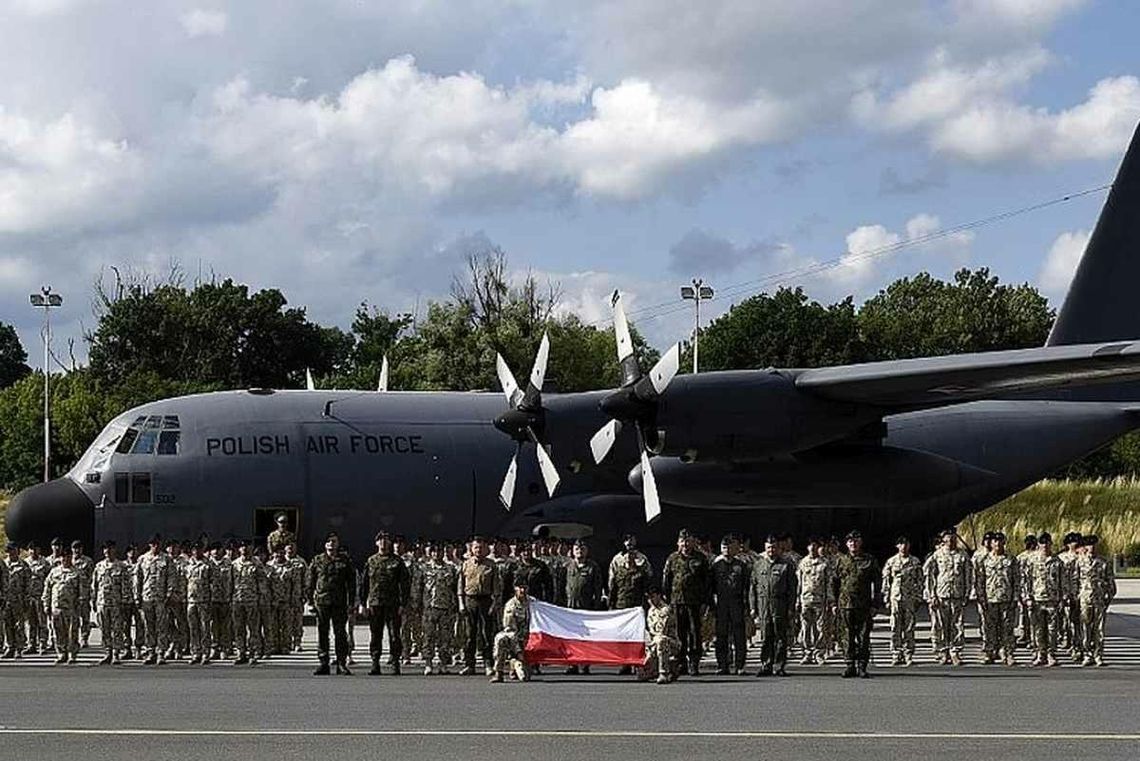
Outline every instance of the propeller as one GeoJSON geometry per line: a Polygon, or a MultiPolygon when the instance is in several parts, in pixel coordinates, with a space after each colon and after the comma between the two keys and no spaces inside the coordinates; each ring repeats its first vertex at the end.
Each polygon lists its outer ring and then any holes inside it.
{"type": "Polygon", "coordinates": [[[499,494],[500,499],[507,510],[511,509],[516,483],[518,459],[524,443],[531,442],[535,445],[536,454],[548,496],[552,496],[561,481],[553,461],[537,435],[544,425],[544,411],[542,407],[541,394],[549,353],[549,337],[544,333],[525,389],[520,388],[509,367],[501,355],[496,354],[496,372],[509,409],[494,421],[495,427],[511,436],[517,442],[516,451],[512,457],[499,494]]]}
{"type": "Polygon", "coordinates": [[[311,391],[316,390],[316,386],[310,369],[306,367],[306,390],[311,391]]]}
{"type": "Polygon", "coordinates": [[[659,397],[664,393],[679,370],[680,345],[675,343],[647,373],[643,375],[636,357],[627,320],[619,291],[615,291],[611,299],[618,357],[622,376],[622,387],[600,401],[600,408],[611,419],[590,439],[590,446],[595,462],[599,464],[607,457],[626,423],[634,425],[639,447],[646,521],[651,522],[660,515],[661,508],[655,479],[649,458],[658,443],[656,416],[659,397]]]}
{"type": "Polygon", "coordinates": [[[388,391],[389,370],[389,365],[388,356],[385,354],[382,359],[382,363],[379,378],[377,391],[384,392],[388,391]]]}

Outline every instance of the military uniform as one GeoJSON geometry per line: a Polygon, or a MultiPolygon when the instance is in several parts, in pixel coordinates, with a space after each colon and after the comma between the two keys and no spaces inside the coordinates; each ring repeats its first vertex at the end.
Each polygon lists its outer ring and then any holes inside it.
{"type": "Polygon", "coordinates": [[[801,623],[802,642],[805,663],[824,662],[828,656],[829,652],[823,628],[823,623],[833,606],[831,573],[832,565],[825,556],[815,557],[808,555],[800,561],[797,571],[798,604],[801,623]]]}
{"type": "Polygon", "coordinates": [[[194,662],[209,662],[211,654],[212,608],[213,577],[215,568],[213,562],[206,557],[196,558],[192,557],[185,565],[185,577],[187,581],[187,610],[189,649],[194,662]]]}
{"type": "Polygon", "coordinates": [[[84,575],[74,567],[60,563],[50,571],[47,577],[41,601],[42,606],[50,615],[55,635],[55,645],[58,656],[57,663],[69,661],[74,662],[79,648],[79,608],[84,575]]]}
{"type": "Polygon", "coordinates": [[[261,561],[252,557],[239,557],[232,562],[231,567],[233,578],[233,594],[232,598],[233,634],[237,655],[236,663],[256,662],[258,654],[261,650],[260,635],[261,631],[260,614],[260,599],[263,585],[264,573],[261,561]]]}
{"type": "Polygon", "coordinates": [[[676,550],[666,559],[663,571],[663,591],[676,617],[681,652],[680,657],[691,673],[698,673],[701,654],[701,608],[711,603],[712,589],[710,569],[707,557],[695,548],[689,555],[676,550]]]}
{"type": "Polygon", "coordinates": [[[991,553],[985,557],[978,566],[978,576],[976,582],[976,595],[982,616],[986,624],[987,638],[983,643],[985,662],[992,662],[1000,657],[1009,665],[1014,665],[1016,640],[1015,631],[1017,603],[1021,596],[1021,578],[1018,560],[1012,555],[991,553]]]}
{"type": "Polygon", "coordinates": [[[780,556],[770,557],[762,552],[752,564],[750,603],[751,612],[757,624],[757,628],[760,638],[761,666],[757,676],[784,672],[787,658],[787,638],[790,630],[787,623],[788,616],[792,614],[797,596],[796,570],[780,556]]]}
{"type": "Polygon", "coordinates": [[[715,648],[718,672],[727,674],[730,667],[730,650],[732,658],[731,667],[735,674],[744,669],[746,657],[746,633],[745,624],[749,611],[749,593],[751,566],[740,557],[721,554],[714,559],[711,566],[716,612],[715,648]]]}
{"type": "Polygon", "coordinates": [[[153,664],[158,659],[165,660],[165,651],[168,645],[167,601],[171,586],[172,560],[162,552],[155,554],[148,552],[140,556],[136,564],[134,583],[136,603],[143,617],[148,662],[153,664]]]}
{"type": "Polygon", "coordinates": [[[210,616],[212,627],[211,641],[213,646],[211,657],[216,659],[224,656],[229,657],[234,650],[232,601],[233,595],[233,576],[232,561],[225,556],[209,560],[212,564],[210,602],[211,607],[210,616]]]}
{"type": "Polygon", "coordinates": [[[1079,555],[1075,550],[1067,549],[1056,555],[1062,561],[1064,581],[1063,601],[1059,617],[1059,632],[1060,648],[1069,650],[1078,661],[1083,658],[1082,628],[1079,599],[1077,594],[1078,578],[1077,563],[1079,555]]]}
{"type": "Polygon", "coordinates": [[[0,609],[3,625],[3,631],[7,646],[3,658],[19,658],[27,645],[24,629],[24,623],[29,605],[29,595],[31,571],[25,562],[17,557],[16,559],[5,559],[0,565],[0,576],[3,580],[0,584],[0,609]]]}
{"type": "Polygon", "coordinates": [[[30,557],[25,560],[30,572],[26,601],[28,624],[28,630],[29,650],[33,652],[46,652],[49,636],[49,627],[41,600],[47,575],[51,568],[50,562],[44,555],[34,559],[30,557]]]}
{"type": "MultiPolygon", "coordinates": [[[[1023,594],[1018,598],[1018,613],[1020,633],[1019,644],[1024,645],[1029,643],[1032,638],[1032,618],[1027,600],[1023,594]]],[[[1018,575],[1023,587],[1029,560],[1036,554],[1036,550],[1026,549],[1016,556],[1018,567],[1018,575]]]]}
{"type": "Polygon", "coordinates": [[[347,554],[339,553],[332,556],[323,551],[309,562],[306,586],[310,601],[316,613],[318,641],[318,659],[323,673],[327,673],[330,659],[329,629],[331,624],[335,641],[335,656],[338,667],[344,667],[350,651],[346,627],[349,609],[357,599],[357,575],[347,554]]]}
{"type": "Polygon", "coordinates": [[[1046,555],[1040,551],[1027,562],[1023,593],[1031,612],[1036,656],[1033,665],[1056,665],[1056,651],[1061,612],[1067,586],[1063,562],[1055,555],[1046,555]]]}
{"type": "Polygon", "coordinates": [[[513,595],[503,607],[502,630],[496,634],[493,645],[494,673],[496,680],[501,679],[502,674],[512,671],[523,681],[529,680],[529,670],[525,664],[524,652],[529,633],[530,615],[530,598],[525,596],[521,600],[513,595]]]}
{"type": "Polygon", "coordinates": [[[638,563],[635,559],[634,563],[624,562],[611,569],[608,594],[610,609],[621,609],[646,606],[646,593],[652,581],[651,576],[651,568],[648,563],[638,563]]]}
{"type": "Polygon", "coordinates": [[[257,651],[261,657],[267,657],[275,653],[276,623],[276,605],[272,580],[273,572],[267,561],[258,556],[259,568],[260,573],[257,578],[258,590],[258,647],[257,651]]]}
{"type": "Polygon", "coordinates": [[[296,538],[295,534],[287,529],[279,528],[271,532],[267,537],[267,547],[270,554],[272,555],[276,554],[278,550],[284,550],[288,544],[296,544],[296,538]]]}
{"type": "Polygon", "coordinates": [[[409,602],[411,591],[411,574],[405,561],[394,553],[377,553],[367,559],[364,576],[366,604],[369,608],[370,640],[370,654],[374,673],[379,673],[379,660],[382,654],[382,640],[384,628],[388,629],[389,648],[397,674],[403,652],[402,629],[402,610],[409,602]]]}
{"type": "Polygon", "coordinates": [[[867,553],[841,555],[838,560],[835,577],[836,599],[841,637],[847,669],[845,675],[850,676],[857,672],[861,676],[866,676],[870,657],[870,638],[873,621],[873,612],[877,601],[882,572],[876,560],[867,553]]]}
{"type": "Polygon", "coordinates": [[[292,615],[290,595],[290,575],[291,569],[287,560],[275,556],[266,566],[269,584],[272,609],[272,615],[269,650],[273,654],[286,654],[292,649],[292,615]]]}
{"type": "Polygon", "coordinates": [[[181,555],[171,557],[169,569],[169,582],[167,602],[167,618],[169,630],[169,645],[167,657],[181,658],[189,649],[189,626],[187,614],[187,595],[186,558],[181,555]]]}
{"type": "Polygon", "coordinates": [[[916,556],[897,553],[886,561],[883,568],[882,589],[890,611],[891,641],[891,650],[894,664],[912,663],[915,650],[915,627],[917,611],[922,602],[924,585],[923,565],[916,556]]]}
{"type": "Polygon", "coordinates": [[[137,560],[133,561],[128,558],[121,559],[126,573],[126,578],[123,586],[120,607],[120,615],[122,638],[124,647],[122,659],[133,659],[136,647],[140,657],[144,647],[145,637],[145,627],[142,615],[136,602],[135,591],[134,587],[137,568],[137,560]]]}
{"type": "Polygon", "coordinates": [[[979,631],[983,653],[990,653],[992,636],[990,630],[990,623],[987,619],[984,612],[985,604],[982,596],[977,596],[978,586],[978,579],[981,573],[981,565],[989,553],[988,547],[984,546],[977,548],[971,558],[971,577],[977,603],[979,623],[979,631]]]}
{"type": "Polygon", "coordinates": [[[944,660],[947,656],[959,663],[965,639],[964,626],[965,610],[973,584],[972,563],[966,552],[960,549],[951,550],[945,545],[935,551],[927,566],[929,577],[927,584],[931,598],[930,602],[932,610],[938,608],[941,637],[938,649],[944,660]]]}
{"type": "Polygon", "coordinates": [[[605,581],[600,568],[596,562],[590,558],[582,560],[572,558],[566,569],[566,607],[583,610],[597,610],[602,607],[601,600],[605,581]]]}
{"type": "Polygon", "coordinates": [[[131,583],[129,567],[119,559],[104,558],[94,566],[91,582],[91,596],[95,603],[98,623],[106,652],[104,662],[116,662],[126,646],[123,637],[122,604],[125,595],[124,588],[130,587],[131,583]]]}
{"type": "Polygon", "coordinates": [[[1111,563],[1102,557],[1082,554],[1076,563],[1077,575],[1077,596],[1081,610],[1081,621],[1084,629],[1082,641],[1085,649],[1085,665],[1092,663],[1103,665],[1104,634],[1106,613],[1117,591],[1114,573],[1111,563]]]}
{"type": "Polygon", "coordinates": [[[673,680],[675,674],[673,665],[681,650],[681,646],[678,636],[677,621],[671,606],[664,603],[659,606],[649,605],[646,621],[647,657],[645,667],[646,676],[652,679],[653,671],[657,672],[656,677],[658,684],[673,680]]]}
{"type": "Polygon", "coordinates": [[[553,598],[552,579],[549,568],[545,563],[535,557],[530,557],[515,564],[513,570],[514,578],[523,582],[527,585],[529,597],[549,603],[553,598]]]}
{"type": "Polygon", "coordinates": [[[648,577],[652,579],[653,573],[652,565],[646,555],[638,550],[635,549],[631,551],[624,550],[614,555],[609,564],[607,578],[612,579],[618,567],[623,565],[627,565],[628,558],[632,557],[634,565],[643,569],[648,577]]]}
{"type": "Polygon", "coordinates": [[[444,560],[436,561],[429,558],[421,564],[415,596],[422,612],[423,649],[422,653],[425,664],[425,673],[434,673],[437,654],[440,673],[446,673],[447,667],[452,664],[454,652],[454,627],[458,609],[458,568],[444,560]]]}
{"type": "Polygon", "coordinates": [[[307,595],[306,583],[307,573],[307,564],[303,558],[295,555],[287,560],[289,567],[287,574],[289,607],[288,616],[289,650],[300,651],[302,647],[304,607],[307,595]]]}
{"type": "Polygon", "coordinates": [[[495,623],[492,619],[496,601],[501,598],[501,582],[496,565],[491,559],[470,557],[463,562],[458,577],[458,595],[461,613],[466,622],[466,638],[464,650],[465,670],[469,673],[474,670],[476,649],[480,651],[485,667],[490,671],[493,660],[493,640],[495,623]]]}

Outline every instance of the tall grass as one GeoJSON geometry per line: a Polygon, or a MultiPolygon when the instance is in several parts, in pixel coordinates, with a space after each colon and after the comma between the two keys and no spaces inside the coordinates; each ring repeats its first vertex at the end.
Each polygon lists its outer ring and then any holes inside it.
{"type": "Polygon", "coordinates": [[[986,510],[970,515],[958,525],[959,532],[971,546],[976,546],[985,532],[1001,530],[1006,534],[1011,548],[1020,551],[1022,541],[1026,535],[1049,531],[1058,546],[1064,534],[1071,531],[1097,535],[1100,539],[1099,552],[1106,556],[1125,552],[1131,545],[1140,543],[1140,480],[1120,477],[1116,479],[1084,481],[1060,480],[1044,480],[986,510]]]}

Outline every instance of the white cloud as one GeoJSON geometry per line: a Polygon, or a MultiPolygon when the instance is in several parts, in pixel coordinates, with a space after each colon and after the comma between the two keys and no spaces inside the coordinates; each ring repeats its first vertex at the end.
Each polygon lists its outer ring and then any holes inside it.
{"type": "Polygon", "coordinates": [[[922,212],[905,222],[903,233],[892,231],[880,224],[860,226],[846,236],[846,250],[835,267],[827,270],[826,277],[832,284],[847,289],[856,296],[862,296],[902,273],[923,269],[930,270],[936,275],[947,274],[965,264],[969,259],[974,236],[973,232],[963,231],[944,233],[939,217],[922,212]],[[908,251],[905,258],[896,252],[908,251]]]}
{"type": "Polygon", "coordinates": [[[197,8],[179,15],[179,20],[187,36],[192,39],[200,37],[217,36],[223,35],[226,31],[228,23],[228,15],[223,11],[209,10],[197,8]]]}
{"type": "Polygon", "coordinates": [[[1038,276],[1038,284],[1044,294],[1057,299],[1062,298],[1067,291],[1073,276],[1089,241],[1090,233],[1086,230],[1078,230],[1073,232],[1064,232],[1054,240],[1038,276]]]}

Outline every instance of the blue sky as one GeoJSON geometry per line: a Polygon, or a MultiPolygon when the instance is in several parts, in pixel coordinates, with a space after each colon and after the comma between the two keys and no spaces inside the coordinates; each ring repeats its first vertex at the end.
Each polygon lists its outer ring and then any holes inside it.
{"type": "MultiPolygon", "coordinates": [[[[564,307],[601,320],[609,290],[623,288],[634,311],[675,298],[677,286],[695,275],[723,288],[865,251],[1109,182],[1140,115],[1139,3],[1098,0],[817,0],[804,2],[641,0],[571,4],[521,0],[362,5],[342,0],[223,3],[156,0],[143,12],[125,0],[0,0],[0,235],[0,320],[16,324],[30,354],[38,356],[38,319],[26,296],[45,282],[68,296],[55,334],[62,340],[91,325],[90,286],[110,266],[161,275],[176,260],[192,276],[201,268],[263,287],[278,287],[320,321],[347,324],[361,299],[397,312],[445,295],[466,250],[485,241],[504,247],[512,266],[560,284],[564,307]]],[[[1005,280],[1035,282],[1057,303],[1104,197],[1098,194],[974,231],[790,280],[821,300],[868,297],[896,277],[926,270],[945,277],[961,266],[988,266],[1005,280]]],[[[649,311],[640,326],[658,346],[682,338],[690,326],[688,313],[649,311]]],[[[712,317],[733,301],[720,297],[707,307],[712,317]]]]}

